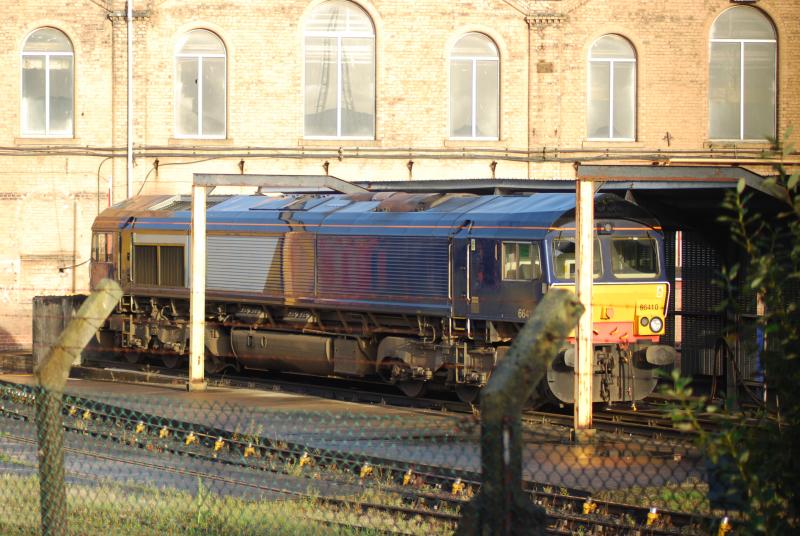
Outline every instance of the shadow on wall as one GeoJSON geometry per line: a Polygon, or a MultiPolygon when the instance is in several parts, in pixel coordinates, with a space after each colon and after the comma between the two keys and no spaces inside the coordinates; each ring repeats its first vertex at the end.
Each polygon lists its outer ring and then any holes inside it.
{"type": "Polygon", "coordinates": [[[32,354],[21,344],[17,340],[11,333],[4,328],[0,326],[0,372],[32,372],[32,354]]]}
{"type": "Polygon", "coordinates": [[[0,327],[0,352],[4,353],[10,351],[19,351],[23,349],[23,347],[14,335],[4,327],[0,327]]]}

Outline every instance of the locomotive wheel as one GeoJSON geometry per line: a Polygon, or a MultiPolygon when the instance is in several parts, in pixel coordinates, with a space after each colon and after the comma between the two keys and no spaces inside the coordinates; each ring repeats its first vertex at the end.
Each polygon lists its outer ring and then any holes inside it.
{"type": "Polygon", "coordinates": [[[204,366],[204,368],[207,373],[214,374],[221,372],[225,367],[225,362],[217,357],[210,354],[206,351],[204,366]]]}
{"type": "Polygon", "coordinates": [[[480,392],[480,388],[475,386],[467,385],[456,385],[455,391],[459,399],[463,402],[471,405],[477,403],[479,399],[480,392]]]}
{"type": "Polygon", "coordinates": [[[546,397],[536,392],[534,392],[527,401],[525,405],[525,409],[531,411],[535,411],[547,405],[548,401],[546,397]]]}
{"type": "Polygon", "coordinates": [[[546,381],[542,381],[533,391],[526,402],[525,407],[526,410],[535,411],[546,406],[557,406],[561,402],[552,393],[548,387],[546,381]]]}
{"type": "Polygon", "coordinates": [[[178,367],[181,361],[181,356],[176,354],[165,354],[161,356],[162,363],[168,368],[174,369],[178,367]]]}
{"type": "Polygon", "coordinates": [[[408,398],[415,398],[421,396],[426,390],[426,383],[423,381],[401,381],[396,384],[408,398]]]}
{"type": "Polygon", "coordinates": [[[134,364],[138,363],[142,361],[142,354],[137,351],[123,351],[124,358],[127,363],[134,364]]]}

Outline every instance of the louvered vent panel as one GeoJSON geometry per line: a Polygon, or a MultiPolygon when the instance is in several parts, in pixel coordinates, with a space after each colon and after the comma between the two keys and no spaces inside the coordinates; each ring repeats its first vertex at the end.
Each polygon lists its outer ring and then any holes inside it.
{"type": "MultiPolygon", "coordinates": [[[[173,201],[162,207],[157,207],[157,210],[161,210],[174,212],[183,211],[191,211],[192,204],[191,199],[182,199],[173,201]]],[[[208,199],[206,202],[206,209],[212,208],[227,198],[218,198],[216,199],[208,199]]]]}
{"type": "Polygon", "coordinates": [[[320,236],[318,240],[319,272],[317,277],[320,296],[328,297],[363,299],[381,299],[448,298],[448,242],[446,238],[392,237],[346,237],[320,236]]]}
{"type": "Polygon", "coordinates": [[[165,246],[159,246],[159,255],[160,273],[159,282],[160,286],[179,287],[184,287],[184,250],[183,246],[165,246]]]}
{"type": "Polygon", "coordinates": [[[138,285],[157,285],[158,281],[157,256],[157,246],[145,245],[135,245],[134,250],[133,282],[138,285]]]}
{"type": "Polygon", "coordinates": [[[274,294],[281,294],[283,287],[281,272],[282,256],[281,247],[282,237],[240,236],[211,236],[207,238],[207,288],[213,290],[241,291],[274,294]]]}

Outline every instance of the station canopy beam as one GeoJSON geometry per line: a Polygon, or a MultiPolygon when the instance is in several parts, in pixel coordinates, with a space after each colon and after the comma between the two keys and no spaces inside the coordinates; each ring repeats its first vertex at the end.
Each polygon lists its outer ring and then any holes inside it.
{"type": "Polygon", "coordinates": [[[778,185],[766,181],[765,177],[745,168],[737,167],[702,166],[643,166],[599,165],[577,165],[577,178],[598,181],[617,183],[617,190],[621,187],[632,189],[660,189],[683,190],[711,189],[715,190],[735,188],[740,180],[744,180],[746,187],[766,196],[778,199],[786,199],[785,189],[778,185]]]}
{"type": "Polygon", "coordinates": [[[194,185],[207,187],[226,186],[257,187],[264,190],[277,191],[283,191],[301,189],[325,189],[347,194],[365,193],[367,189],[354,183],[349,182],[330,175],[280,175],[258,174],[194,174],[194,185]]]}
{"type": "Polygon", "coordinates": [[[751,206],[765,216],[780,213],[786,209],[786,191],[763,176],[743,167],[711,165],[629,165],[583,164],[577,163],[575,179],[501,179],[480,178],[445,180],[362,181],[354,183],[372,192],[393,191],[420,193],[469,193],[479,195],[522,195],[540,193],[576,193],[576,180],[592,180],[596,192],[613,193],[639,205],[659,221],[663,229],[669,231],[692,231],[698,233],[714,247],[723,247],[721,239],[730,238],[727,226],[720,223],[718,217],[725,193],[736,189],[739,179],[744,179],[747,191],[752,193],[751,206]]]}
{"type": "Polygon", "coordinates": [[[718,220],[726,192],[735,190],[740,179],[744,180],[746,190],[752,194],[750,201],[751,208],[768,218],[785,210],[787,195],[785,189],[761,175],[747,169],[738,167],[702,166],[648,166],[578,165],[577,178],[604,182],[601,191],[618,194],[642,207],[658,220],[665,231],[694,231],[714,248],[726,249],[730,239],[729,226],[718,220]]]}

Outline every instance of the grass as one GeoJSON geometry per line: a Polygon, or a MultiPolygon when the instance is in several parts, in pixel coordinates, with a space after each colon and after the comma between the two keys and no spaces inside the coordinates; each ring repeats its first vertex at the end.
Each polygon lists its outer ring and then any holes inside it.
{"type": "MultiPolygon", "coordinates": [[[[412,534],[443,534],[445,527],[423,519],[400,519],[379,511],[332,507],[313,498],[298,500],[249,500],[213,494],[199,482],[196,494],[145,486],[104,483],[93,485],[68,485],[68,534],[79,535],[113,534],[122,536],[145,535],[240,535],[260,534],[313,536],[328,535],[339,536],[383,534],[387,531],[400,531],[412,534]]],[[[39,535],[39,482],[37,478],[0,474],[0,535],[39,535]]]]}
{"type": "MultiPolygon", "coordinates": [[[[4,452],[0,451],[0,464],[10,465],[23,467],[36,468],[38,467],[37,463],[33,462],[26,461],[14,456],[9,455],[4,452]]],[[[0,437],[2,437],[1,433],[0,437]]]]}
{"type": "Polygon", "coordinates": [[[640,487],[636,486],[629,488],[603,491],[594,495],[594,499],[635,505],[645,507],[656,507],[660,509],[707,515],[712,514],[707,496],[708,492],[708,484],[695,479],[689,479],[681,483],[667,483],[661,486],[647,487],[640,487]]]}

